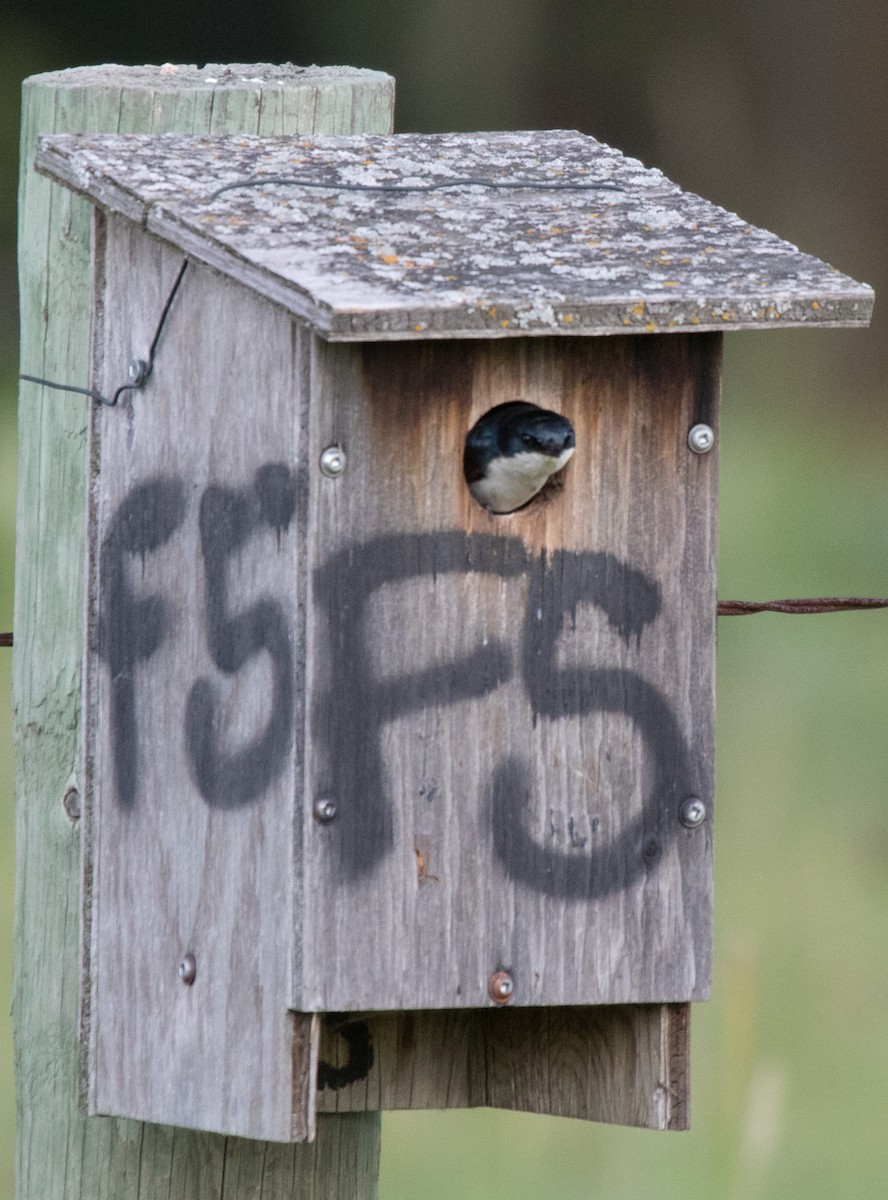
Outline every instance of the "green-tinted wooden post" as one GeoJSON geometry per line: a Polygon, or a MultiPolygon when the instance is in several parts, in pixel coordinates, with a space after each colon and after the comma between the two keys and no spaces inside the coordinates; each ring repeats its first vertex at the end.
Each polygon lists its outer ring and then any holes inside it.
{"type": "MultiPolygon", "coordinates": [[[[82,1197],[91,1200],[285,1200],[364,1200],[376,1194],[379,1128],[377,1114],[321,1117],[314,1145],[265,1144],[82,1115],[78,1035],[80,846],[78,829],[81,744],[80,670],[83,629],[83,594],[86,398],[23,383],[21,391],[14,676],[17,812],[16,957],[14,1004],[18,1119],[17,1196],[22,1200],[82,1197]]],[[[50,132],[327,133],[390,132],[395,85],[389,76],[367,70],[241,66],[84,68],[33,77],[24,84],[20,190],[20,256],[22,372],[87,387],[90,346],[90,204],[33,173],[36,136],[50,132]]]]}

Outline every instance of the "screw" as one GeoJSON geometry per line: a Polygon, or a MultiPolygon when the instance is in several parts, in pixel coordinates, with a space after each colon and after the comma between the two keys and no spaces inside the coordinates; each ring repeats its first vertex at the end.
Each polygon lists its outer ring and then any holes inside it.
{"type": "Polygon", "coordinates": [[[714,432],[708,424],[695,424],[690,430],[687,439],[690,450],[696,454],[701,455],[708,453],[714,446],[714,432]]]}
{"type": "Polygon", "coordinates": [[[194,954],[188,953],[183,958],[179,964],[178,969],[179,978],[183,984],[190,986],[194,983],[196,976],[196,960],[194,954]]]}
{"type": "Polygon", "coordinates": [[[132,359],[129,365],[128,373],[130,384],[140,388],[147,378],[149,373],[149,367],[147,362],[141,359],[132,359]]]}
{"type": "Polygon", "coordinates": [[[74,787],[70,787],[65,791],[62,801],[65,812],[69,819],[73,822],[78,821],[81,815],[81,809],[80,796],[78,790],[74,787]]]}
{"type": "Polygon", "coordinates": [[[329,824],[334,820],[337,814],[337,806],[335,800],[328,798],[317,798],[313,805],[312,814],[315,820],[321,824],[329,824]]]}
{"type": "Polygon", "coordinates": [[[488,995],[495,1004],[502,1005],[507,1004],[514,992],[514,981],[509,971],[501,970],[492,974],[488,982],[488,995]]]}
{"type": "Polygon", "coordinates": [[[336,478],[344,472],[346,465],[346,459],[344,451],[337,445],[333,445],[324,450],[320,458],[320,471],[329,478],[336,478]]]}
{"type": "Polygon", "coordinates": [[[679,818],[682,824],[689,828],[695,828],[700,826],[706,818],[706,807],[703,801],[698,798],[693,797],[684,801],[679,810],[679,818]]]}

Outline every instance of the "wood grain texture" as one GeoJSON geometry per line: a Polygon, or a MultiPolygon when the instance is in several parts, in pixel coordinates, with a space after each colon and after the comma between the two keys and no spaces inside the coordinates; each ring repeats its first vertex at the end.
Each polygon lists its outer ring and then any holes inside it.
{"type": "Polygon", "coordinates": [[[873,304],[873,290],[769,233],[691,193],[591,137],[567,130],[306,140],[272,139],[45,139],[38,152],[39,167],[115,211],[122,211],[191,255],[231,275],[308,320],[331,341],[608,334],[868,324],[873,304]],[[262,186],[217,189],[253,180],[262,186]]]}
{"type": "Polygon", "coordinates": [[[331,1069],[318,1096],[318,1112],[437,1108],[494,1107],[665,1130],[688,1128],[689,1023],[687,1005],[579,1008],[395,1013],[325,1020],[320,1057],[331,1069]],[[357,1061],[359,1072],[362,1046],[354,1031],[364,1028],[371,1052],[369,1067],[352,1082],[348,1082],[357,1061]]]}
{"type": "Polygon", "coordinates": [[[687,830],[677,819],[681,803],[693,795],[712,805],[716,516],[716,457],[688,451],[687,429],[701,419],[716,427],[720,337],[705,335],[338,348],[315,338],[309,460],[314,465],[325,446],[340,444],[349,465],[337,480],[311,474],[309,551],[307,797],[334,798],[339,810],[332,825],[305,824],[301,957],[296,953],[293,1008],[304,1011],[489,1007],[488,979],[503,967],[515,978],[512,1007],[677,1002],[706,997],[710,981],[711,825],[687,830]],[[573,420],[578,446],[558,493],[520,513],[493,518],[473,502],[460,470],[464,435],[486,409],[516,397],[558,410],[573,420]]]}
{"type": "MultiPolygon", "coordinates": [[[[210,272],[193,266],[177,293],[149,382],[142,391],[125,393],[115,408],[92,405],[90,508],[89,633],[85,692],[87,796],[85,821],[90,879],[90,1110],[275,1141],[304,1140],[313,1134],[314,1061],[310,1017],[289,1014],[289,938],[280,916],[292,908],[291,797],[302,793],[299,750],[292,737],[305,685],[291,630],[301,625],[306,586],[298,533],[306,525],[304,481],[295,465],[303,458],[302,333],[283,310],[210,272]],[[176,970],[186,953],[197,960],[194,986],[183,985],[176,970]]],[[[113,394],[132,355],[144,358],[182,258],[127,221],[115,217],[97,238],[97,311],[95,388],[113,394]]]]}
{"type": "MultiPolygon", "coordinates": [[[[122,1121],[87,1119],[78,1108],[79,1054],[76,1016],[80,991],[78,889],[80,869],[79,835],[60,802],[70,783],[81,786],[80,669],[82,637],[87,408],[83,399],[24,385],[21,390],[14,672],[18,866],[16,890],[16,970],[13,1001],[16,1037],[18,1134],[17,1196],[23,1200],[84,1196],[91,1200],[228,1198],[367,1197],[375,1195],[378,1125],[374,1116],[322,1121],[313,1147],[261,1145],[122,1121]]],[[[31,167],[38,134],[49,132],[213,132],[290,133],[322,130],[334,113],[348,113],[348,129],[387,132],[391,127],[392,80],[365,92],[360,74],[330,82],[335,96],[275,71],[274,102],[260,81],[267,68],[251,66],[249,87],[239,77],[217,86],[210,71],[170,74],[156,68],[92,68],[35,77],[24,84],[20,188],[20,259],[22,371],[86,386],[89,378],[90,268],[90,205],[35,175],[31,167]]]]}

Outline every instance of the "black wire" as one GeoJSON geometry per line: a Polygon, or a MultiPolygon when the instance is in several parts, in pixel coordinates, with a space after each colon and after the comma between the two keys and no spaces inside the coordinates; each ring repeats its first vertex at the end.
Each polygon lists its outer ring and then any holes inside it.
{"type": "Polygon", "coordinates": [[[34,383],[57,390],[85,395],[108,407],[115,407],[121,394],[128,390],[140,390],[153,372],[156,349],[172,305],[188,266],[188,260],[184,259],[163,307],[150,347],[148,359],[139,379],[134,382],[123,384],[118,387],[110,400],[97,391],[91,389],[55,382],[28,374],[19,374],[20,380],[34,383]]]}
{"type": "Polygon", "coordinates": [[[425,185],[382,184],[370,185],[308,180],[292,177],[266,175],[254,177],[222,186],[209,195],[208,200],[212,202],[225,192],[236,189],[274,184],[343,191],[397,193],[422,193],[457,187],[479,186],[491,189],[512,190],[568,191],[601,190],[624,191],[620,185],[608,182],[592,183],[553,183],[509,181],[496,181],[473,178],[462,178],[425,185]]]}
{"type": "Polygon", "coordinates": [[[184,259],[161,313],[156,331],[149,350],[148,369],[149,375],[153,368],[155,353],[157,346],[171,307],[188,266],[188,260],[184,259]]]}

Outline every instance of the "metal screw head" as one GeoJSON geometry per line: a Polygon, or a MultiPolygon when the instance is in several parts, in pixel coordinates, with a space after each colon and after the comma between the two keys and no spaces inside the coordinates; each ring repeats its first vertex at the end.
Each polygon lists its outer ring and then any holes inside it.
{"type": "Polygon", "coordinates": [[[138,387],[142,385],[147,378],[149,371],[148,363],[141,359],[132,359],[129,365],[128,374],[130,383],[138,387]]]}
{"type": "Polygon", "coordinates": [[[501,970],[492,974],[488,982],[488,995],[495,1004],[502,1005],[507,1004],[514,992],[514,981],[509,971],[501,970]]]}
{"type": "Polygon", "coordinates": [[[690,829],[698,827],[706,820],[706,806],[703,801],[695,796],[684,801],[679,810],[679,818],[682,824],[690,829]]]}
{"type": "Polygon", "coordinates": [[[335,478],[343,474],[346,466],[346,457],[342,448],[337,445],[333,445],[324,450],[320,458],[320,471],[329,478],[335,478]]]}
{"type": "Polygon", "coordinates": [[[321,824],[329,824],[334,820],[337,814],[337,807],[336,803],[333,799],[323,797],[315,800],[312,809],[312,814],[315,820],[321,824]]]}
{"type": "Polygon", "coordinates": [[[178,968],[179,977],[182,983],[189,986],[194,983],[196,976],[196,960],[193,954],[187,953],[180,962],[178,968]]]}
{"type": "Polygon", "coordinates": [[[714,432],[709,425],[701,423],[693,426],[690,430],[688,436],[688,445],[691,451],[699,455],[708,453],[714,447],[714,432]]]}

